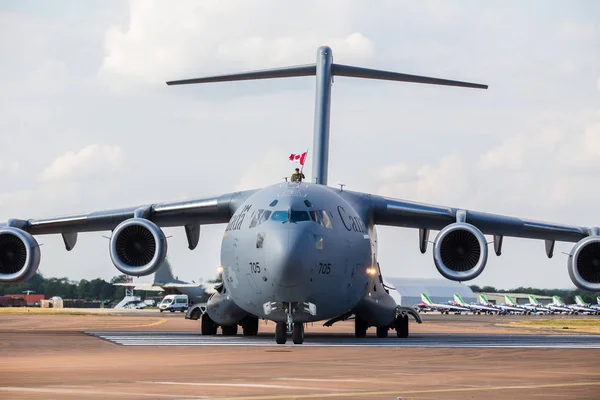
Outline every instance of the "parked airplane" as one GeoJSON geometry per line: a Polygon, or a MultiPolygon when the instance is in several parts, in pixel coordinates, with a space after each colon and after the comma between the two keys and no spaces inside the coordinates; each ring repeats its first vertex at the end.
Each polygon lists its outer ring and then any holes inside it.
{"type": "Polygon", "coordinates": [[[594,308],[593,308],[588,304],[584,302],[580,295],[576,295],[575,298],[576,303],[574,304],[569,305],[569,309],[570,307],[574,313],[593,314],[597,314],[598,312],[599,311],[594,308]]]}
{"type": "Polygon", "coordinates": [[[432,302],[426,293],[422,293],[421,296],[422,301],[421,305],[429,308],[435,311],[439,311],[442,314],[448,314],[452,312],[456,314],[460,314],[463,312],[467,313],[471,310],[467,307],[465,307],[454,305],[449,303],[445,304],[441,303],[436,303],[432,302]]]}
{"type": "Polygon", "coordinates": [[[467,304],[458,293],[454,293],[454,304],[458,306],[464,307],[470,309],[474,314],[488,313],[488,314],[499,313],[500,311],[498,308],[478,303],[472,304],[467,304]]]}
{"type": "Polygon", "coordinates": [[[510,295],[505,295],[505,304],[495,305],[502,310],[506,313],[515,314],[524,314],[528,313],[528,310],[516,304],[513,300],[510,295]]]}
{"type": "Polygon", "coordinates": [[[581,289],[600,292],[600,229],[541,222],[444,206],[431,205],[327,186],[331,90],[334,76],[339,76],[487,89],[485,85],[362,68],[334,63],[331,49],[324,45],[318,49],[315,64],[167,82],[174,85],[305,76],[316,76],[316,99],[313,149],[312,181],[277,183],[265,188],[204,197],[193,200],[145,205],[44,219],[10,219],[0,225],[0,283],[23,282],[38,270],[41,252],[34,235],[61,234],[67,251],[74,249],[79,232],[110,231],[109,254],[116,268],[123,273],[134,276],[151,275],[163,262],[167,253],[167,239],[161,227],[184,227],[190,250],[197,247],[201,224],[227,223],[221,246],[224,285],[209,299],[207,311],[202,318],[202,334],[214,334],[219,324],[225,334],[235,334],[239,324],[247,335],[255,335],[258,330],[258,317],[276,321],[276,343],[285,343],[290,332],[294,343],[304,342],[304,322],[332,319],[336,321],[355,316],[355,335],[364,338],[369,325],[384,330],[393,327],[402,338],[408,336],[408,315],[413,308],[398,308],[392,297],[386,292],[377,262],[376,225],[384,225],[419,229],[419,251],[426,253],[430,230],[439,231],[433,243],[433,261],[439,272],[449,280],[468,281],[480,275],[486,266],[488,255],[488,242],[484,234],[493,235],[494,251],[500,256],[504,236],[545,240],[546,255],[552,258],[555,241],[576,242],[569,257],[568,268],[571,279],[581,289]]]}
{"type": "Polygon", "coordinates": [[[114,285],[131,287],[135,290],[142,291],[149,291],[162,292],[166,295],[173,294],[180,294],[187,295],[191,304],[206,302],[209,296],[216,292],[214,288],[217,285],[201,283],[191,283],[179,280],[173,275],[170,263],[166,259],[154,275],[154,279],[152,283],[117,283],[114,285]]]}
{"type": "Polygon", "coordinates": [[[551,311],[548,307],[541,305],[533,295],[528,296],[530,303],[521,305],[524,308],[537,314],[538,313],[546,314],[551,312],[551,311]]]}
{"type": "Polygon", "coordinates": [[[570,314],[572,311],[558,296],[553,296],[553,301],[546,306],[547,307],[549,308],[551,312],[556,313],[566,313],[570,314]]]}
{"type": "Polygon", "coordinates": [[[597,296],[596,301],[597,299],[597,304],[595,305],[591,305],[591,308],[593,308],[599,311],[600,311],[600,296],[597,296]]]}

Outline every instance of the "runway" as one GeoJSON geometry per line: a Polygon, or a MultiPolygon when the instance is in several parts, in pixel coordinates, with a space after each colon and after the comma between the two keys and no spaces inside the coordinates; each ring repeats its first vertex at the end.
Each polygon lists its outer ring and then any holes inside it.
{"type": "MultiPolygon", "coordinates": [[[[317,335],[306,336],[304,344],[300,345],[294,345],[289,337],[287,345],[309,347],[391,347],[428,348],[544,348],[567,349],[600,349],[600,335],[522,335],[514,334],[510,335],[502,334],[421,334],[413,335],[406,339],[394,337],[382,338],[371,336],[364,338],[358,338],[348,335],[317,335]]],[[[212,336],[203,336],[199,333],[189,332],[142,332],[126,331],[122,332],[108,331],[91,331],[85,333],[117,345],[128,346],[242,346],[271,347],[276,346],[273,335],[264,334],[253,337],[216,335],[212,336]]]]}

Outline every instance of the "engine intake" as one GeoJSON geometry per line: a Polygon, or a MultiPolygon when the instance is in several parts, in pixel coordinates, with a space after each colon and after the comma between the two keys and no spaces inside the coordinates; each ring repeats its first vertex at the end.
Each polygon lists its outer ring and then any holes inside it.
{"type": "Polygon", "coordinates": [[[487,242],[482,232],[474,226],[466,223],[458,222],[447,226],[440,231],[435,239],[433,256],[435,265],[439,272],[448,279],[456,281],[467,281],[475,278],[482,272],[486,265],[488,253],[487,248],[487,242]]]}
{"type": "Polygon", "coordinates": [[[600,236],[591,236],[581,240],[573,247],[568,263],[568,269],[569,275],[572,281],[578,288],[589,291],[596,292],[600,291],[600,236]]]}
{"type": "Polygon", "coordinates": [[[12,227],[0,228],[0,283],[8,283],[21,282],[30,278],[37,270],[39,266],[41,256],[39,246],[35,238],[26,231],[12,227]]]}
{"type": "Polygon", "coordinates": [[[121,223],[114,230],[110,242],[110,256],[113,263],[118,270],[128,275],[141,276],[152,274],[159,268],[165,259],[167,252],[167,243],[164,233],[157,225],[150,221],[142,218],[132,218],[121,223]]]}

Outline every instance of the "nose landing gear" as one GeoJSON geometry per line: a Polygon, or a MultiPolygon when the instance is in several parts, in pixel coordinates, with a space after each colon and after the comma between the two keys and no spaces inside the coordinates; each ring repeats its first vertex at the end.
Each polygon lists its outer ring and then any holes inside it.
{"type": "Polygon", "coordinates": [[[276,325],[275,335],[277,344],[285,344],[287,340],[287,334],[291,332],[293,344],[302,344],[304,340],[304,327],[303,323],[299,322],[293,322],[293,316],[294,308],[292,303],[288,303],[284,306],[285,308],[287,322],[277,322],[276,325]]]}

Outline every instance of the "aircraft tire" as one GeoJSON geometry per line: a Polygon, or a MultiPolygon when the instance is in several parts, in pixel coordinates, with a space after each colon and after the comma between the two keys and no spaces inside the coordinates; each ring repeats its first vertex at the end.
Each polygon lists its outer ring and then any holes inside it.
{"type": "Polygon", "coordinates": [[[363,338],[366,337],[368,326],[366,322],[362,319],[360,317],[356,316],[355,321],[355,337],[359,338],[363,338]]]}
{"type": "Polygon", "coordinates": [[[255,317],[247,316],[243,321],[241,325],[242,327],[243,335],[246,336],[256,336],[258,333],[259,326],[259,322],[258,318],[255,317]]]}
{"type": "Polygon", "coordinates": [[[292,338],[294,344],[302,344],[304,339],[304,327],[303,323],[298,322],[293,324],[292,338]]]}
{"type": "Polygon", "coordinates": [[[236,324],[234,325],[222,326],[221,328],[222,330],[222,334],[225,336],[233,336],[237,335],[238,327],[238,325],[236,324]]]}
{"type": "Polygon", "coordinates": [[[287,340],[287,336],[286,323],[284,322],[277,322],[276,325],[275,336],[277,345],[278,344],[285,344],[287,340]]]}
{"type": "Polygon", "coordinates": [[[212,320],[208,314],[203,314],[201,318],[201,331],[202,335],[215,335],[217,332],[217,324],[212,320]]]}
{"type": "Polygon", "coordinates": [[[408,316],[399,316],[396,321],[396,329],[397,337],[400,338],[407,338],[409,335],[409,320],[408,316]]]}
{"type": "Polygon", "coordinates": [[[377,327],[376,330],[376,336],[379,338],[384,338],[388,337],[388,327],[386,326],[384,327],[377,327]]]}

